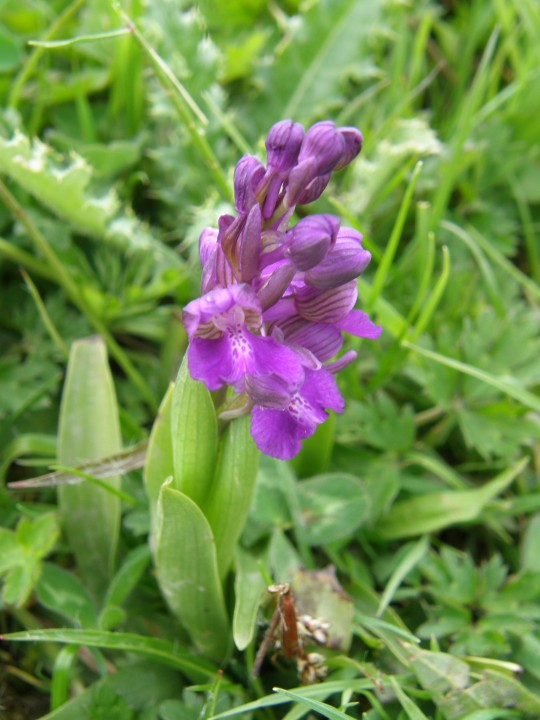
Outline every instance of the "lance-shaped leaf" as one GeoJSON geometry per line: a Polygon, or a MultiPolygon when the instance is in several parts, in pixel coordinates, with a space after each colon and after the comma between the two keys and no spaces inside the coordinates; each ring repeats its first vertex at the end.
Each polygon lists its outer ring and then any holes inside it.
{"type": "Polygon", "coordinates": [[[201,653],[215,661],[223,661],[228,652],[230,635],[229,624],[218,572],[214,538],[208,522],[199,508],[188,496],[172,488],[172,477],[162,487],[158,501],[156,545],[156,568],[159,585],[168,604],[190,635],[194,644],[201,653]]]}
{"type": "Polygon", "coordinates": [[[162,401],[150,435],[143,477],[149,501],[151,518],[151,545],[154,546],[157,506],[160,490],[165,480],[173,474],[173,456],[171,432],[171,411],[174,386],[171,383],[162,401]]]}
{"type": "Polygon", "coordinates": [[[173,462],[173,487],[193,499],[200,506],[209,490],[215,470],[217,447],[217,419],[211,396],[204,384],[195,380],[190,376],[185,356],[176,381],[172,400],[171,423],[173,462]]]}
{"type": "Polygon", "coordinates": [[[203,506],[215,538],[219,570],[222,578],[227,574],[235,553],[236,545],[241,534],[252,502],[260,455],[249,432],[251,418],[245,417],[233,421],[226,430],[220,444],[220,455],[215,480],[207,503],[203,506]]]}
{"type": "MultiPolygon", "coordinates": [[[[121,449],[121,439],[116,398],[104,342],[97,336],[75,342],[71,348],[61,406],[58,442],[58,459],[61,464],[75,466],[93,460],[118,453],[121,449]]],[[[58,489],[59,503],[67,536],[81,573],[88,587],[99,595],[103,592],[113,571],[120,526],[121,499],[104,488],[85,482],[79,485],[63,486],[58,489]]],[[[120,489],[120,477],[109,477],[105,483],[115,489],[120,489]]]]}

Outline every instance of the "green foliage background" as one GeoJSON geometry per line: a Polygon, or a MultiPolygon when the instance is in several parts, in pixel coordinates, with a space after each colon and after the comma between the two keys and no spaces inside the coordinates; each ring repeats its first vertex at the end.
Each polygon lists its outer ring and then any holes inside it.
{"type": "MultiPolygon", "coordinates": [[[[152,574],[147,543],[150,513],[139,472],[125,476],[118,563],[101,596],[74,571],[73,549],[61,527],[55,490],[0,490],[1,632],[22,632],[27,642],[1,645],[0,702],[8,718],[192,719],[237,714],[298,718],[312,711],[331,718],[473,720],[540,717],[540,339],[539,335],[540,269],[540,11],[534,0],[368,0],[144,2],[6,0],[0,6],[0,472],[3,480],[17,481],[45,471],[70,443],[56,436],[68,351],[73,342],[100,333],[111,362],[125,448],[145,439],[187,344],[178,311],[199,292],[198,235],[230,207],[233,166],[245,151],[263,156],[265,134],[274,121],[289,116],[307,126],[322,118],[362,128],[366,142],[360,159],[333,180],[325,197],[305,211],[335,213],[363,232],[374,261],[359,282],[361,304],[385,330],[379,342],[351,342],[360,360],[340,377],[348,411],[323,428],[292,465],[263,462],[237,562],[235,637],[246,634],[237,606],[250,608],[258,561],[275,581],[289,581],[301,565],[313,569],[333,563],[355,606],[352,650],[329,659],[330,677],[319,685],[276,695],[271,688],[298,684],[290,667],[267,665],[259,682],[249,676],[257,641],[232,658],[221,681],[214,666],[192,653],[186,634],[172,622],[152,574]]],[[[231,577],[224,601],[234,608],[231,577]]]]}

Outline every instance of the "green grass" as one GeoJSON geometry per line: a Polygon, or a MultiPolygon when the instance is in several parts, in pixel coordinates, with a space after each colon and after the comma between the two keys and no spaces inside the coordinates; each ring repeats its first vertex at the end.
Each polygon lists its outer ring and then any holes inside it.
{"type": "Polygon", "coordinates": [[[533,0],[450,1],[285,0],[271,4],[246,0],[187,2],[27,1],[0,5],[0,632],[8,637],[0,647],[0,716],[10,719],[91,720],[183,720],[235,716],[296,720],[313,712],[334,720],[488,720],[540,718],[540,363],[539,309],[540,289],[540,11],[533,0]],[[201,509],[187,497],[203,490],[183,468],[203,471],[193,448],[208,444],[206,463],[237,492],[236,513],[246,514],[257,461],[246,454],[240,429],[216,448],[212,402],[186,426],[186,406],[199,391],[178,385],[173,414],[176,441],[170,442],[170,394],[155,417],[187,345],[180,309],[199,292],[198,242],[200,231],[230,209],[233,166],[246,150],[263,157],[263,140],[272,123],[286,116],[309,126],[321,118],[360,127],[366,139],[362,155],[333,181],[313,211],[336,213],[363,233],[374,260],[359,282],[360,303],[385,330],[378,342],[349,341],[360,359],[339,377],[348,410],[323,427],[293,463],[261,460],[249,517],[235,554],[237,529],[222,512],[217,489],[201,509]],[[328,675],[317,685],[301,686],[293,663],[267,658],[257,679],[250,672],[274,606],[263,591],[269,583],[292,583],[299,608],[330,620],[335,648],[309,648],[324,654],[328,675]],[[205,605],[189,605],[190,628],[176,621],[192,590],[165,601],[157,582],[184,585],[188,565],[212,600],[208,611],[220,628],[208,637],[205,605]],[[125,449],[149,439],[147,467],[111,480],[101,473],[100,458],[118,454],[118,428],[125,449]],[[8,488],[61,465],[60,480],[81,453],[94,463],[75,486],[8,488]],[[332,564],[348,598],[336,593],[329,573],[315,574],[332,564]],[[197,533],[163,518],[171,505],[197,533]],[[92,512],[108,518],[92,534],[92,512]],[[240,466],[250,491],[235,486],[240,466]],[[216,554],[210,539],[225,537],[216,554]],[[170,474],[177,484],[161,487],[170,474]],[[189,549],[200,538],[198,556],[189,549]]]}

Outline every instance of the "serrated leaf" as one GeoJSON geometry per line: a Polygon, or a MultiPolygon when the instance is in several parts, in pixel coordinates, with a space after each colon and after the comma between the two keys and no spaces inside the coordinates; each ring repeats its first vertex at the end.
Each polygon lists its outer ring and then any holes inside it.
{"type": "Polygon", "coordinates": [[[188,496],[199,505],[205,501],[211,487],[216,465],[217,447],[217,418],[211,395],[203,383],[193,379],[189,374],[187,357],[184,357],[173,391],[171,411],[171,428],[173,467],[173,487],[188,496]]]}
{"type": "Polygon", "coordinates": [[[93,198],[86,194],[93,170],[80,156],[72,155],[70,164],[63,164],[61,158],[49,147],[38,140],[31,141],[18,131],[9,141],[0,137],[0,170],[22,186],[51,210],[83,231],[99,237],[105,234],[108,221],[118,208],[118,202],[111,193],[100,198],[93,198]]]}
{"type": "MultiPolygon", "coordinates": [[[[112,377],[108,364],[105,344],[99,336],[78,341],[72,346],[62,398],[59,427],[58,458],[61,464],[73,466],[121,452],[121,443],[118,410],[112,377]]],[[[59,503],[67,536],[78,565],[87,585],[100,595],[106,587],[113,572],[120,527],[121,502],[120,498],[90,483],[58,487],[59,503]]],[[[121,484],[120,477],[110,477],[103,481],[119,491],[121,484]]]]}
{"type": "Polygon", "coordinates": [[[218,466],[208,499],[203,506],[204,511],[212,529],[215,542],[220,575],[223,579],[230,568],[235,552],[237,543],[243,530],[252,503],[260,456],[260,452],[255,445],[250,433],[250,417],[238,418],[230,423],[220,441],[220,448],[218,466]]]}
{"type": "Polygon", "coordinates": [[[156,574],[162,592],[171,610],[186,628],[198,650],[206,656],[223,662],[229,651],[229,624],[219,577],[214,539],[208,522],[198,506],[188,496],[172,488],[172,478],[162,486],[158,504],[156,544],[156,574]]]}
{"type": "Polygon", "coordinates": [[[157,262],[165,260],[172,266],[183,270],[183,264],[178,255],[152,235],[128,207],[121,209],[118,197],[112,189],[99,195],[92,192],[91,184],[94,169],[80,156],[71,151],[69,159],[58,154],[49,146],[36,139],[32,141],[18,130],[11,139],[0,137],[0,170],[15,181],[61,219],[65,221],[82,234],[102,240],[127,250],[151,253],[157,262]]]}

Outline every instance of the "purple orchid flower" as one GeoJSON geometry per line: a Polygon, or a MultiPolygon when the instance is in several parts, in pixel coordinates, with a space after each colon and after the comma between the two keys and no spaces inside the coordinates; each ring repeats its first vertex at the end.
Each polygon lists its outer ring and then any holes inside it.
{"type": "Polygon", "coordinates": [[[192,377],[203,382],[212,391],[229,386],[247,399],[239,412],[252,412],[252,436],[261,451],[279,459],[290,459],[300,451],[302,440],[312,435],[330,411],[342,412],[345,404],[333,376],[357,358],[352,350],[336,358],[343,346],[343,333],[374,340],[382,331],[363,311],[354,308],[358,293],[356,279],[369,264],[372,255],[362,247],[362,235],[353,229],[340,227],[339,218],[332,215],[308,215],[287,229],[296,205],[310,203],[321,195],[334,172],[347,166],[361,150],[363,139],[357,128],[338,128],[330,120],[314,124],[306,133],[300,124],[285,119],[272,127],[267,138],[267,168],[256,158],[247,154],[237,164],[234,181],[236,216],[224,215],[219,218],[218,229],[206,228],[201,235],[199,249],[202,268],[201,296],[184,307],[183,320],[189,338],[188,365],[192,377]]]}

